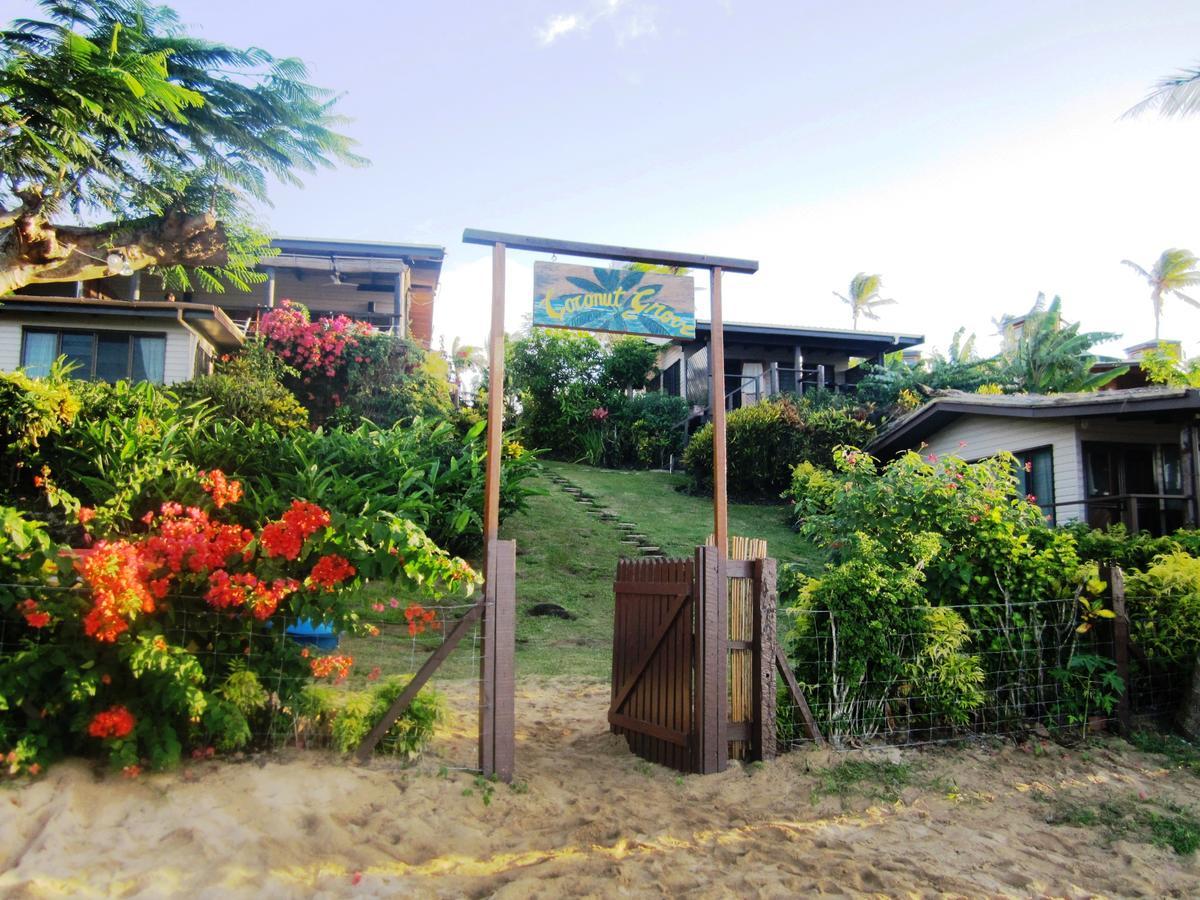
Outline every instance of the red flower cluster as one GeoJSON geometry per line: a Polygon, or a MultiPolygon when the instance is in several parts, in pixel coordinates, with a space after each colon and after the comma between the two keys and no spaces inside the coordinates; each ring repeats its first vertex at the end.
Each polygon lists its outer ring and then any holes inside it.
{"type": "Polygon", "coordinates": [[[93,737],[101,739],[121,739],[131,733],[136,723],[136,719],[125,706],[115,705],[107,710],[97,713],[90,722],[87,732],[93,737]]]}
{"type": "Polygon", "coordinates": [[[121,633],[128,629],[130,620],[140,612],[152,613],[155,607],[154,598],[146,583],[145,567],[137,546],[126,541],[107,542],[101,541],[85,559],[75,564],[93,596],[93,605],[83,620],[85,633],[101,642],[114,642],[121,633]]]}
{"type": "Polygon", "coordinates": [[[50,622],[51,618],[50,614],[39,609],[37,601],[31,598],[27,598],[20,604],[21,612],[29,626],[35,628],[42,628],[47,626],[50,622]]]}
{"type": "Polygon", "coordinates": [[[241,481],[227,479],[224,473],[218,468],[207,472],[203,471],[199,473],[201,487],[211,495],[214,505],[219,509],[230,503],[239,501],[243,494],[241,481]]]}
{"type": "Polygon", "coordinates": [[[328,656],[315,658],[309,662],[314,678],[332,678],[335,683],[339,683],[346,678],[353,663],[353,658],[347,655],[336,654],[328,656]]]}
{"type": "MultiPolygon", "coordinates": [[[[199,574],[225,567],[230,558],[243,552],[253,537],[250,531],[239,526],[212,522],[207,513],[195,507],[183,508],[179,503],[163,503],[157,533],[149,536],[141,543],[140,548],[149,570],[159,570],[161,574],[177,575],[185,571],[199,574]]],[[[144,520],[149,524],[154,520],[149,514],[144,520]]]]}
{"type": "Polygon", "coordinates": [[[408,632],[410,636],[416,636],[428,629],[440,630],[440,623],[437,619],[436,610],[426,609],[418,603],[412,603],[405,609],[405,617],[408,623],[408,632]]]}
{"type": "Polygon", "coordinates": [[[250,573],[230,575],[222,569],[212,573],[209,580],[210,587],[204,596],[210,605],[219,609],[248,608],[255,617],[261,620],[269,618],[288,595],[299,589],[301,583],[291,578],[276,579],[269,583],[250,573]]]}
{"type": "Polygon", "coordinates": [[[279,521],[270,523],[263,528],[260,538],[260,544],[268,556],[293,560],[298,557],[304,541],[321,528],[330,525],[330,514],[314,504],[299,500],[294,500],[291,506],[283,515],[279,521]]]}
{"type": "Polygon", "coordinates": [[[309,579],[312,583],[320,585],[326,590],[332,590],[335,586],[356,573],[356,569],[343,557],[337,554],[330,554],[320,558],[310,573],[309,579]]]}
{"type": "Polygon", "coordinates": [[[83,506],[77,511],[77,520],[80,525],[85,525],[94,519],[96,513],[95,508],[83,506]]]}

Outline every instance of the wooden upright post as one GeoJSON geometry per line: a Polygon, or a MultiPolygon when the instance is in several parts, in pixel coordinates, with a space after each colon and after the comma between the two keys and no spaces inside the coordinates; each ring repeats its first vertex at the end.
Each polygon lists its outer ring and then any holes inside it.
{"type": "Polygon", "coordinates": [[[514,619],[515,611],[515,545],[511,542],[498,542],[504,390],[505,244],[498,243],[493,246],[492,314],[489,347],[489,376],[484,520],[485,574],[480,693],[479,766],[485,776],[497,775],[507,781],[512,779],[514,761],[514,678],[512,660],[515,649],[514,619]]]}
{"type": "Polygon", "coordinates": [[[1113,617],[1112,624],[1113,654],[1117,675],[1122,679],[1124,687],[1116,708],[1116,714],[1122,733],[1127,736],[1132,732],[1132,712],[1129,657],[1130,635],[1130,624],[1127,611],[1123,570],[1118,566],[1113,565],[1104,572],[1110,591],[1113,617]]]}
{"type": "Polygon", "coordinates": [[[765,558],[754,562],[753,661],[753,683],[752,692],[753,714],[750,739],[752,758],[759,760],[769,760],[776,756],[776,696],[775,665],[776,647],[777,565],[775,559],[765,558]]]}
{"type": "Polygon", "coordinates": [[[722,269],[715,266],[711,271],[711,351],[710,368],[712,380],[710,396],[713,418],[713,479],[714,501],[714,539],[723,576],[728,549],[726,434],[725,385],[724,352],[721,290],[722,282],[722,269]]]}
{"type": "Polygon", "coordinates": [[[498,243],[493,246],[492,287],[492,308],[489,355],[486,472],[484,520],[484,548],[498,538],[500,478],[504,400],[504,318],[505,296],[505,244],[498,243]]]}

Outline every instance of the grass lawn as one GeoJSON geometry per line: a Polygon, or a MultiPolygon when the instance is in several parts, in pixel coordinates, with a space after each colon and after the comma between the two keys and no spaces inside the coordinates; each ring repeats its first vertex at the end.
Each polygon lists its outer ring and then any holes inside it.
{"type": "MultiPolygon", "coordinates": [[[[517,675],[584,675],[605,678],[610,676],[614,575],[623,546],[616,528],[593,517],[548,480],[541,477],[538,486],[546,493],[530,498],[528,511],[506,519],[501,528],[501,537],[517,541],[517,675]],[[543,603],[553,603],[565,609],[574,619],[529,615],[530,608],[543,603]]],[[[381,629],[379,637],[343,636],[340,651],[353,655],[356,663],[345,686],[360,689],[367,686],[367,676],[377,665],[383,675],[415,672],[441,640],[441,634],[430,632],[411,639],[403,616],[404,598],[400,610],[374,611],[370,604],[381,601],[386,604],[390,596],[383,588],[363,594],[363,618],[381,629]]],[[[435,679],[475,677],[478,671],[478,648],[468,634],[434,675],[435,679]]]]}
{"type": "MultiPolygon", "coordinates": [[[[544,494],[530,498],[528,512],[508,518],[501,526],[501,537],[517,541],[517,675],[584,675],[605,678],[610,677],[614,579],[617,560],[628,551],[615,524],[602,522],[544,476],[537,481],[544,494]],[[529,615],[531,607],[548,602],[564,608],[574,619],[529,615]]],[[[684,477],[661,472],[612,471],[551,461],[545,465],[599,498],[624,521],[633,522],[669,556],[690,556],[711,531],[712,501],[678,491],[684,477]]],[[[353,655],[356,662],[346,686],[360,689],[368,685],[367,676],[377,666],[383,675],[414,672],[441,641],[440,633],[429,632],[414,639],[408,635],[402,608],[374,611],[370,604],[391,599],[381,587],[364,595],[363,618],[381,628],[380,637],[343,637],[341,651],[353,655]]],[[[788,527],[784,505],[730,504],[731,533],[766,539],[771,556],[813,572],[820,565],[820,554],[788,527]]],[[[468,635],[441,667],[434,678],[474,678],[478,671],[478,647],[468,635]]]]}
{"type": "MultiPolygon", "coordinates": [[[[547,468],[564,476],[586,491],[597,496],[624,521],[633,522],[669,556],[689,556],[712,532],[712,498],[687,494],[678,489],[686,483],[685,476],[666,472],[608,470],[570,463],[546,462],[547,468]]],[[[765,539],[771,556],[782,562],[798,564],[805,572],[815,572],[821,566],[821,557],[818,551],[792,531],[787,521],[787,507],[783,504],[731,503],[729,509],[730,534],[765,539]]]]}

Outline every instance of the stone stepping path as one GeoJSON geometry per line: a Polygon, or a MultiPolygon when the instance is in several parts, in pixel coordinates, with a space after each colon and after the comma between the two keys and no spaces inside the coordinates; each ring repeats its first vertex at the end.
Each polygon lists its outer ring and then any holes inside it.
{"type": "Polygon", "coordinates": [[[660,548],[653,545],[647,535],[639,533],[637,523],[618,521],[619,516],[615,511],[605,508],[602,499],[575,484],[568,478],[556,474],[549,476],[549,480],[578,502],[588,508],[588,512],[607,524],[614,525],[621,533],[621,544],[633,550],[642,558],[661,558],[663,554],[660,548]]]}

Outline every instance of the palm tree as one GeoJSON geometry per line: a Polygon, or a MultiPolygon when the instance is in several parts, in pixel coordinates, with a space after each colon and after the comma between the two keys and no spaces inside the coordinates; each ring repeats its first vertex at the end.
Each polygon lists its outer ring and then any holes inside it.
{"type": "Polygon", "coordinates": [[[1162,79],[1146,98],[1126,112],[1124,117],[1133,117],[1156,108],[1164,117],[1193,115],[1200,112],[1200,67],[1183,69],[1176,75],[1162,79]]]}
{"type": "Polygon", "coordinates": [[[448,357],[455,404],[461,403],[461,396],[463,377],[466,373],[482,369],[486,362],[483,352],[480,348],[462,343],[459,337],[454,337],[448,357]]]}
{"type": "Polygon", "coordinates": [[[896,304],[896,300],[882,298],[879,293],[882,286],[882,277],[878,274],[870,275],[860,272],[851,280],[848,297],[834,291],[834,295],[851,307],[853,326],[856,331],[860,317],[876,320],[880,317],[875,313],[875,309],[881,306],[896,304]]]}
{"type": "Polygon", "coordinates": [[[1168,249],[1162,253],[1150,271],[1127,259],[1121,262],[1139,273],[1151,286],[1151,298],[1154,310],[1155,322],[1155,341],[1160,340],[1160,323],[1164,296],[1172,294],[1192,306],[1200,309],[1200,302],[1183,293],[1182,289],[1200,285],[1200,271],[1197,267],[1198,259],[1192,252],[1182,249],[1168,249]]]}

